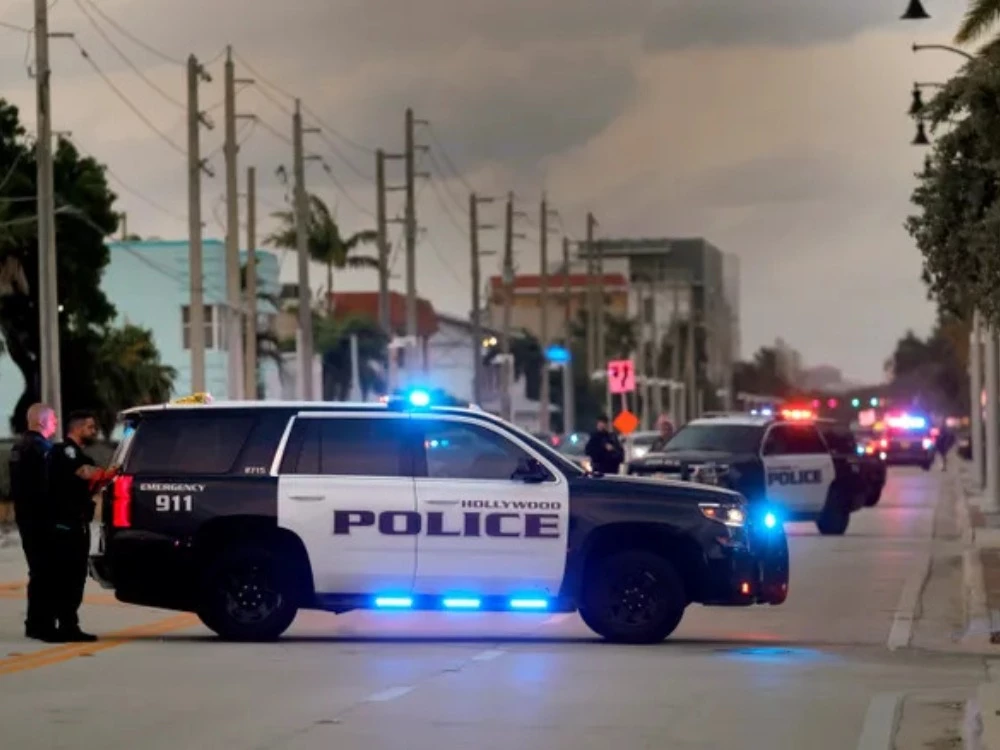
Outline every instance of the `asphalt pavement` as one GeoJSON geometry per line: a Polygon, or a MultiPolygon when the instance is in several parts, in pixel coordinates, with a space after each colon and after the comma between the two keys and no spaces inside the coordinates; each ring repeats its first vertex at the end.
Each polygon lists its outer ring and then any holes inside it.
{"type": "Polygon", "coordinates": [[[737,748],[875,749],[938,747],[958,735],[962,703],[985,675],[984,657],[961,650],[960,574],[950,561],[951,509],[941,473],[894,468],[880,505],[856,514],[845,537],[820,537],[812,524],[789,524],[792,567],[790,597],[784,606],[737,609],[691,607],[678,631],[662,645],[625,647],[602,643],[573,615],[454,613],[303,613],[280,643],[243,645],[218,642],[193,616],[121,605],[91,582],[82,614],[83,627],[103,636],[97,644],[48,646],[22,639],[24,569],[18,547],[0,548],[0,746],[14,750],[137,748],[148,750],[314,750],[449,750],[453,748],[541,750],[737,748]]]}

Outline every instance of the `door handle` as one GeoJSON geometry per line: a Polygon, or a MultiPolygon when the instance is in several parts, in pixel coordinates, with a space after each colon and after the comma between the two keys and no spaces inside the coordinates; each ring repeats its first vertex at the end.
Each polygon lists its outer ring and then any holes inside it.
{"type": "Polygon", "coordinates": [[[289,499],[300,501],[321,501],[325,499],[325,496],[321,495],[291,495],[289,499]]]}

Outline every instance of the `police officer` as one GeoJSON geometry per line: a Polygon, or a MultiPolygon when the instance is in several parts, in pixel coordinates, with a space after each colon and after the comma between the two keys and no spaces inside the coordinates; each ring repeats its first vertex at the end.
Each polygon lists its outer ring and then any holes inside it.
{"type": "Polygon", "coordinates": [[[624,450],[618,438],[610,431],[608,417],[602,414],[598,417],[595,431],[591,433],[584,452],[590,460],[593,471],[604,474],[618,474],[624,459],[624,450]]]}
{"type": "Polygon", "coordinates": [[[15,518],[28,567],[27,610],[25,625],[25,637],[51,642],[57,641],[55,614],[53,608],[51,578],[51,561],[52,515],[45,493],[46,471],[46,458],[52,446],[50,441],[56,430],[57,422],[54,410],[46,404],[36,403],[29,408],[27,414],[28,429],[18,439],[12,448],[9,460],[11,495],[14,504],[15,518]]]}
{"type": "Polygon", "coordinates": [[[96,420],[91,412],[73,412],[66,422],[66,439],[52,448],[47,465],[47,496],[53,512],[53,529],[52,568],[55,616],[57,620],[59,640],[66,642],[92,642],[97,637],[84,632],[79,627],[78,611],[82,602],[90,548],[90,525],[94,517],[93,486],[91,481],[103,473],[83,448],[92,444],[97,436],[96,420]]]}

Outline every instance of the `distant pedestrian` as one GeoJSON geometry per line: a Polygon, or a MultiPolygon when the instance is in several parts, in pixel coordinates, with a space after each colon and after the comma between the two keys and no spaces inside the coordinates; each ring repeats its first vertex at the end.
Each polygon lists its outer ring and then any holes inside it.
{"type": "Polygon", "coordinates": [[[84,447],[92,445],[97,435],[96,419],[90,412],[75,412],[67,419],[65,440],[51,448],[47,465],[47,495],[53,511],[53,552],[52,559],[55,596],[55,610],[59,640],[66,642],[89,642],[97,637],[80,630],[78,611],[82,601],[87,575],[90,546],[90,525],[94,517],[93,482],[104,474],[84,451],[84,447]]]}
{"type": "Polygon", "coordinates": [[[675,433],[675,428],[668,414],[661,414],[657,421],[658,436],[654,440],[650,447],[650,453],[656,453],[662,452],[675,433]]]}
{"type": "Polygon", "coordinates": [[[46,404],[36,403],[29,408],[27,414],[28,428],[13,445],[9,461],[9,471],[15,519],[28,568],[27,609],[25,624],[25,636],[49,642],[56,640],[56,625],[53,601],[51,566],[51,554],[53,523],[52,510],[47,500],[46,489],[46,458],[52,446],[50,441],[57,428],[55,411],[46,404]]]}
{"type": "Polygon", "coordinates": [[[943,423],[936,438],[935,445],[936,452],[940,454],[942,461],[942,470],[947,472],[947,463],[948,455],[956,441],[956,437],[953,431],[948,427],[946,423],[943,423]]]}
{"type": "Polygon", "coordinates": [[[603,474],[618,474],[621,466],[624,461],[624,450],[616,435],[610,430],[608,417],[603,414],[597,418],[596,428],[591,434],[585,449],[585,453],[591,461],[592,471],[603,474]]]}

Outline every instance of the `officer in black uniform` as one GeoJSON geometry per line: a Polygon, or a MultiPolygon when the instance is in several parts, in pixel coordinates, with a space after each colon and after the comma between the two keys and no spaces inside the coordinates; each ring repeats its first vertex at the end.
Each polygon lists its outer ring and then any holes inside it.
{"type": "Polygon", "coordinates": [[[597,418],[596,430],[592,432],[585,448],[585,453],[590,459],[593,471],[603,474],[618,474],[624,459],[624,450],[616,435],[610,429],[607,415],[602,415],[597,418]]]}
{"type": "Polygon", "coordinates": [[[84,452],[83,448],[92,444],[97,436],[96,420],[91,412],[74,412],[66,421],[66,439],[53,447],[49,454],[47,495],[53,510],[53,531],[52,566],[55,616],[57,620],[59,639],[65,642],[92,642],[97,637],[84,632],[79,627],[78,611],[82,602],[90,547],[90,525],[94,517],[95,506],[92,497],[91,480],[100,472],[93,459],[84,452]]]}
{"type": "Polygon", "coordinates": [[[53,610],[50,561],[51,551],[52,517],[45,494],[46,476],[46,458],[52,446],[50,441],[58,426],[54,410],[46,404],[36,403],[29,408],[27,414],[28,430],[18,438],[12,448],[9,461],[10,486],[16,521],[28,567],[27,610],[25,625],[25,637],[51,642],[57,641],[55,614],[53,610]]]}

